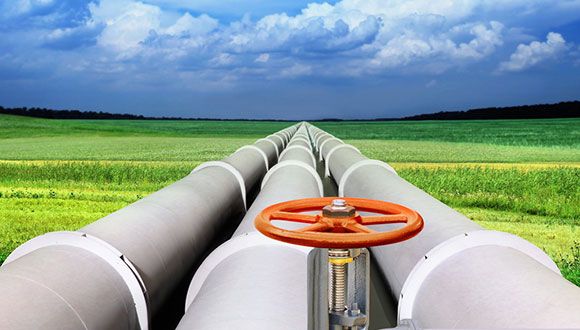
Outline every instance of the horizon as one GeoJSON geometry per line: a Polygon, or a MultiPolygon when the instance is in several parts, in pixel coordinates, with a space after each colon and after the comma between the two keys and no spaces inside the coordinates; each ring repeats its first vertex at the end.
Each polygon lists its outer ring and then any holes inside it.
{"type": "Polygon", "coordinates": [[[579,118],[579,112],[577,108],[580,103],[580,99],[548,104],[528,104],[505,107],[496,107],[454,110],[444,110],[435,112],[421,113],[404,117],[393,117],[357,118],[343,119],[337,118],[287,119],[265,118],[258,119],[252,118],[202,117],[177,117],[161,116],[155,117],[147,116],[137,113],[114,113],[97,110],[65,109],[53,109],[25,106],[8,108],[0,105],[0,115],[11,115],[45,119],[60,119],[69,120],[73,119],[104,120],[145,120],[210,121],[267,121],[290,122],[313,122],[368,121],[372,122],[418,120],[422,121],[429,120],[506,120],[555,119],[570,119],[579,118]],[[34,112],[37,111],[46,111],[50,113],[66,113],[75,112],[82,113],[84,117],[73,118],[69,117],[46,117],[34,112]],[[471,114],[473,115],[462,118],[444,118],[445,115],[471,114]],[[93,114],[109,116],[120,116],[116,118],[92,118],[93,114]],[[529,114],[522,113],[521,108],[533,108],[529,114]],[[482,112],[487,114],[488,118],[477,118],[482,112]],[[13,112],[18,110],[33,111],[28,113],[13,112]],[[575,105],[577,109],[571,110],[570,105],[575,105]],[[541,110],[537,107],[547,107],[541,110]],[[496,112],[503,112],[503,115],[496,112]]]}
{"type": "Polygon", "coordinates": [[[580,2],[576,1],[464,1],[370,1],[349,0],[324,2],[302,1],[247,1],[242,3],[198,1],[151,0],[53,1],[7,1],[0,5],[0,103],[8,107],[36,107],[138,114],[149,117],[190,117],[244,119],[313,120],[324,118],[368,120],[378,118],[397,118],[435,112],[552,103],[580,99],[580,2]]]}

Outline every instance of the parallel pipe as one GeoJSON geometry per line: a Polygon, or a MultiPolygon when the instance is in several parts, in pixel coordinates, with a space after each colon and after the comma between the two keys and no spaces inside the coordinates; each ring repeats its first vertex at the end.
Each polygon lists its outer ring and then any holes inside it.
{"type": "MultiPolygon", "coordinates": [[[[469,219],[398,176],[388,164],[366,158],[353,148],[338,148],[331,153],[339,144],[328,138],[325,147],[320,148],[330,172],[339,186],[339,195],[344,196],[377,199],[401,204],[417,210],[425,219],[425,229],[416,237],[402,243],[371,249],[374,256],[394,295],[399,301],[399,320],[412,319],[424,328],[530,328],[580,328],[580,289],[563,278],[554,263],[543,251],[519,237],[505,233],[485,230],[469,219]]],[[[377,225],[377,230],[389,229],[394,227],[377,225]]]]}
{"type": "MultiPolygon", "coordinates": [[[[244,195],[253,190],[275,158],[272,144],[258,142],[251,147],[242,148],[221,162],[209,162],[201,165],[185,178],[155,193],[85,227],[76,232],[59,232],[46,234],[33,239],[16,249],[7,259],[0,269],[0,329],[76,329],[80,328],[101,329],[147,329],[151,315],[158,310],[175,287],[204,253],[228,222],[240,218],[246,209],[244,195]]],[[[289,127],[285,131],[293,135],[297,128],[289,127]]]]}
{"type": "MultiPolygon", "coordinates": [[[[270,239],[255,231],[253,223],[258,213],[271,204],[294,199],[322,196],[321,182],[312,165],[313,154],[306,148],[294,148],[283,155],[278,165],[271,169],[265,177],[262,189],[231,239],[215,250],[202,264],[195,275],[189,289],[186,304],[186,312],[177,329],[305,329],[307,325],[306,288],[306,273],[307,255],[310,249],[283,243],[270,239]]],[[[303,125],[299,131],[306,130],[303,125]]]]}

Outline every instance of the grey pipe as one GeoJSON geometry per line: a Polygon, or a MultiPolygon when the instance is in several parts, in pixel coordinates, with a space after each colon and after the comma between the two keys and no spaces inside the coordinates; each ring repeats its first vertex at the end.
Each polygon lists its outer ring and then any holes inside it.
{"type": "Polygon", "coordinates": [[[282,155],[279,163],[265,177],[262,189],[231,239],[215,250],[202,264],[196,273],[190,286],[185,307],[186,312],[177,329],[305,329],[307,325],[306,292],[306,276],[307,254],[310,249],[275,241],[264,236],[256,231],[253,224],[255,218],[265,207],[279,202],[302,198],[322,196],[321,182],[314,169],[311,160],[313,156],[308,148],[296,148],[282,155]]]}
{"type": "MultiPolygon", "coordinates": [[[[257,142],[253,148],[242,148],[222,161],[204,163],[185,178],[153,194],[74,232],[56,232],[37,237],[17,248],[0,268],[0,329],[76,329],[80,323],[92,329],[128,329],[147,328],[151,315],[157,311],[178,283],[189,271],[231,219],[239,219],[245,210],[245,194],[254,188],[267,170],[266,159],[272,160],[273,146],[257,142]]],[[[285,130],[293,134],[297,128],[291,127],[285,130]]]]}
{"type": "MultiPolygon", "coordinates": [[[[412,319],[424,328],[530,328],[580,328],[580,289],[562,278],[556,266],[543,251],[517,236],[504,233],[484,230],[469,219],[398,176],[392,168],[384,163],[367,159],[351,148],[338,148],[326,161],[332,175],[339,186],[341,196],[359,197],[389,201],[407,206],[416,210],[424,217],[425,228],[417,237],[401,243],[371,249],[373,254],[395,297],[399,299],[399,320],[412,319]]],[[[331,147],[322,147],[321,152],[327,157],[331,147]]],[[[389,230],[391,226],[377,226],[377,230],[389,230]]]]}

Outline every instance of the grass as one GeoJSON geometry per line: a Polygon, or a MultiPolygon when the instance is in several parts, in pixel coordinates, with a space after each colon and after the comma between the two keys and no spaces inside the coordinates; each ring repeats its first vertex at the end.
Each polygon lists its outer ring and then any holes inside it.
{"type": "Polygon", "coordinates": [[[314,123],[320,128],[343,139],[386,140],[428,141],[470,143],[482,143],[494,145],[568,147],[580,147],[580,118],[570,119],[516,120],[421,121],[362,122],[328,122],[314,123]]]}
{"type": "MultiPolygon", "coordinates": [[[[580,119],[563,120],[416,122],[370,122],[319,123],[319,126],[357,146],[368,157],[386,161],[395,167],[401,176],[466,215],[486,228],[510,232],[525,238],[543,249],[557,262],[565,277],[580,287],[580,119]]],[[[289,125],[289,123],[261,122],[126,121],[46,120],[0,115],[0,263],[16,246],[37,235],[54,230],[75,230],[155,191],[186,175],[201,162],[223,158],[241,146],[289,125]]]]}
{"type": "Polygon", "coordinates": [[[527,166],[520,164],[474,164],[467,165],[449,164],[391,163],[402,177],[426,191],[438,199],[456,209],[481,225],[485,228],[513,233],[535,244],[548,253],[556,262],[567,279],[580,286],[580,166],[566,166],[550,164],[534,164],[527,166]]]}
{"type": "Polygon", "coordinates": [[[497,145],[486,143],[471,143],[424,141],[391,140],[346,140],[345,142],[350,143],[359,148],[368,158],[379,159],[389,162],[402,162],[471,163],[560,163],[580,163],[580,147],[546,146],[527,146],[497,145]]]}
{"type": "Polygon", "coordinates": [[[150,120],[50,120],[0,114],[0,139],[8,139],[32,137],[79,136],[115,136],[126,137],[130,136],[177,137],[216,137],[223,138],[232,137],[236,138],[243,137],[257,138],[265,136],[289,126],[288,122],[226,121],[192,121],[150,120]]]}
{"type": "Polygon", "coordinates": [[[30,238],[50,231],[63,230],[75,230],[170,184],[188,174],[200,161],[166,162],[91,161],[0,161],[0,261],[3,261],[12,250],[30,238]]]}

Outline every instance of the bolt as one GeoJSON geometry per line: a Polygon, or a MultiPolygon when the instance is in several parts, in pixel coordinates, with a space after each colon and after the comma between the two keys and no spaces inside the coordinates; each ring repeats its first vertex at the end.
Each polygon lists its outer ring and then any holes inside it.
{"type": "Polygon", "coordinates": [[[360,314],[360,310],[358,306],[358,303],[354,302],[351,306],[350,312],[352,316],[358,316],[360,314]]]}
{"type": "Polygon", "coordinates": [[[345,200],[341,199],[334,199],[331,204],[333,208],[343,208],[347,205],[345,200]]]}
{"type": "Polygon", "coordinates": [[[347,204],[344,199],[334,199],[331,203],[323,208],[323,216],[330,218],[347,218],[354,217],[356,213],[355,208],[347,204]]]}

